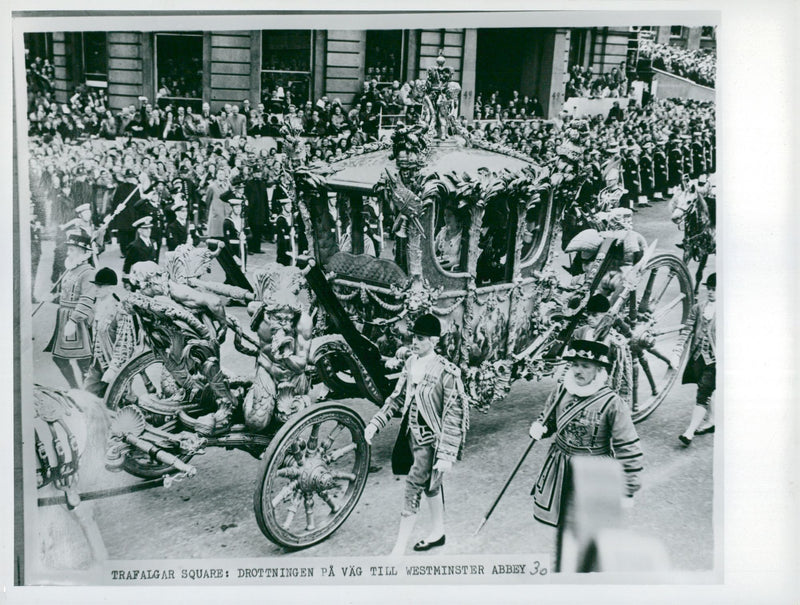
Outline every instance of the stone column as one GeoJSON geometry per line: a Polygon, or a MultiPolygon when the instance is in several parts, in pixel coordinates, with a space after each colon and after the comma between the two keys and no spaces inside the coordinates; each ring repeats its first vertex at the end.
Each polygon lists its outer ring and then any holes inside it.
{"type": "Polygon", "coordinates": [[[461,82],[462,89],[461,98],[461,113],[470,123],[473,119],[474,115],[475,87],[476,75],[477,40],[477,29],[464,29],[464,36],[463,59],[461,82]]]}

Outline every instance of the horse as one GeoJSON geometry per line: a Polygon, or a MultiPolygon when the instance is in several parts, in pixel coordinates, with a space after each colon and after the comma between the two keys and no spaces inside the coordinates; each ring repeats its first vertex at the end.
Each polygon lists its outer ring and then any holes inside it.
{"type": "Polygon", "coordinates": [[[83,390],[62,391],[42,386],[34,385],[34,439],[36,450],[37,494],[41,504],[43,499],[63,499],[61,503],[38,506],[34,517],[36,541],[32,567],[40,573],[94,569],[109,557],[90,502],[81,502],[78,491],[79,477],[92,479],[101,476],[105,468],[106,441],[109,427],[109,416],[100,399],[83,390]]]}
{"type": "Polygon", "coordinates": [[[690,188],[679,191],[670,202],[670,207],[672,211],[671,219],[684,233],[683,243],[679,245],[683,250],[683,259],[686,264],[691,260],[697,261],[699,265],[695,275],[695,295],[698,291],[709,255],[715,253],[716,249],[715,233],[716,229],[716,197],[705,198],[693,184],[690,188]]]}

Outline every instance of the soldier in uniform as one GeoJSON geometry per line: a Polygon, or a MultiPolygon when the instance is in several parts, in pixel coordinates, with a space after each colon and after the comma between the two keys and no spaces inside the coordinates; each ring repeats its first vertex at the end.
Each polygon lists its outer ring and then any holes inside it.
{"type": "Polygon", "coordinates": [[[699,178],[700,175],[707,174],[707,170],[704,147],[700,132],[694,131],[692,137],[693,135],[691,147],[693,162],[693,169],[692,178],[699,178]]]}
{"type": "Polygon", "coordinates": [[[137,219],[133,207],[140,198],[140,192],[134,192],[134,190],[139,189],[139,184],[135,174],[132,169],[127,169],[118,185],[111,203],[111,210],[115,211],[119,205],[127,199],[128,201],[126,206],[114,219],[110,227],[117,230],[117,238],[122,256],[126,255],[128,247],[135,237],[135,229],[132,223],[137,219]]]}
{"type": "Polygon", "coordinates": [[[415,544],[414,551],[425,551],[445,544],[443,494],[441,489],[443,474],[451,470],[453,463],[460,455],[468,426],[468,403],[457,366],[433,351],[441,333],[440,321],[433,315],[424,314],[417,319],[412,329],[413,339],[412,354],[407,360],[394,392],[388,397],[380,411],[374,415],[365,430],[365,438],[370,445],[376,433],[387,425],[396,412],[401,412],[402,422],[392,457],[394,474],[408,474],[405,491],[405,501],[398,534],[392,555],[403,555],[415,524],[423,491],[431,511],[432,523],[428,536],[415,544]]]}
{"type": "Polygon", "coordinates": [[[60,284],[59,304],[53,336],[44,351],[52,353],[54,361],[71,388],[80,388],[80,379],[89,367],[92,359],[92,350],[91,325],[93,316],[94,296],[94,288],[91,282],[93,272],[89,260],[91,253],[91,238],[80,231],[67,234],[67,255],[65,263],[65,272],[60,284]],[[73,360],[78,364],[78,374],[72,364],[73,360]]]}
{"type": "Polygon", "coordinates": [[[133,222],[133,226],[136,230],[136,237],[128,248],[123,266],[123,277],[128,276],[133,265],[139,262],[150,261],[158,263],[158,251],[155,243],[151,239],[153,220],[151,216],[147,215],[133,222]]]}
{"type": "Polygon", "coordinates": [[[669,195],[674,195],[683,182],[684,169],[683,152],[682,147],[677,134],[669,141],[668,160],[668,172],[669,178],[668,182],[669,188],[669,195]]]}
{"type": "MultiPolygon", "coordinates": [[[[635,203],[638,199],[641,188],[639,172],[639,163],[634,150],[633,146],[628,146],[623,153],[622,165],[623,169],[623,182],[626,192],[620,201],[621,205],[628,208],[633,208],[635,203]]],[[[644,206],[650,204],[640,204],[644,206]]]]}
{"type": "MultiPolygon", "coordinates": [[[[188,205],[181,195],[176,195],[175,201],[170,209],[173,215],[166,227],[166,241],[168,251],[174,251],[178,246],[188,242],[190,234],[194,235],[194,225],[188,222],[188,205]]],[[[192,240],[195,244],[193,236],[192,240]]]]}
{"type": "Polygon", "coordinates": [[[685,133],[680,135],[679,139],[681,145],[683,165],[683,174],[687,177],[691,177],[694,172],[694,165],[691,144],[691,136],[685,133]]]}
{"type": "MultiPolygon", "coordinates": [[[[641,445],[627,405],[607,384],[611,364],[608,345],[592,340],[572,340],[564,351],[563,358],[571,363],[563,379],[550,394],[545,409],[556,406],[546,419],[540,415],[532,424],[529,431],[530,436],[537,440],[550,436],[555,436],[532,492],[534,499],[534,517],[540,522],[554,526],[565,526],[564,508],[567,498],[565,490],[569,484],[570,460],[575,456],[613,456],[622,464],[625,488],[623,502],[629,507],[635,493],[640,487],[643,456],[641,445]]],[[[567,551],[569,536],[565,535],[561,547],[562,557],[567,551]]]]}
{"type": "Polygon", "coordinates": [[[645,205],[648,199],[652,198],[655,190],[655,181],[653,161],[653,151],[654,147],[651,142],[645,142],[639,161],[639,172],[641,187],[639,199],[640,205],[645,205]]]}
{"type": "Polygon", "coordinates": [[[685,432],[678,437],[684,446],[689,446],[694,436],[714,432],[713,411],[710,404],[716,384],[716,273],[712,273],[706,280],[707,300],[695,304],[682,331],[675,352],[676,361],[672,362],[674,367],[678,367],[677,361],[688,339],[691,339],[689,361],[682,377],[682,384],[697,384],[697,395],[690,422],[685,432]]]}
{"type": "Polygon", "coordinates": [[[654,192],[653,200],[663,200],[667,193],[669,180],[668,167],[666,148],[666,140],[662,138],[658,139],[653,152],[654,192]]]}
{"type": "Polygon", "coordinates": [[[236,198],[232,198],[227,201],[231,207],[231,214],[223,220],[223,240],[243,272],[246,270],[247,244],[246,226],[244,218],[242,214],[242,206],[243,200],[236,198]]]}

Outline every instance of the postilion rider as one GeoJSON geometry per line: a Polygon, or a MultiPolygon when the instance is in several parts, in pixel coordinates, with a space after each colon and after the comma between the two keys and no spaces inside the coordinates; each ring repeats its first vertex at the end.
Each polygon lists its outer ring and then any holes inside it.
{"type": "Polygon", "coordinates": [[[405,489],[405,499],[397,539],[391,554],[396,557],[403,554],[414,527],[424,491],[432,517],[430,534],[415,544],[414,551],[425,551],[445,544],[444,521],[443,474],[452,469],[453,462],[460,456],[468,427],[468,400],[464,392],[458,367],[433,351],[441,333],[440,321],[430,313],[417,318],[411,331],[413,335],[412,353],[406,362],[394,392],[388,397],[380,411],[374,415],[365,430],[365,438],[370,445],[376,433],[387,425],[395,412],[402,411],[402,421],[392,456],[394,474],[408,474],[405,489]]]}

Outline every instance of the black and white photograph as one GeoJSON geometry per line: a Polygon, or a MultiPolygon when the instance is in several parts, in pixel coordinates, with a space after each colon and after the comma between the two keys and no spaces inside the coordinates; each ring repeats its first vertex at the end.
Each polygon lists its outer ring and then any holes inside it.
{"type": "Polygon", "coordinates": [[[14,16],[14,199],[18,368],[14,410],[14,585],[201,586],[547,584],[616,578],[617,584],[723,583],[725,401],[717,362],[727,335],[717,315],[726,298],[723,224],[725,166],[718,127],[717,42],[727,32],[718,11],[483,14],[435,13],[224,13],[211,14],[24,13],[14,16]]]}

